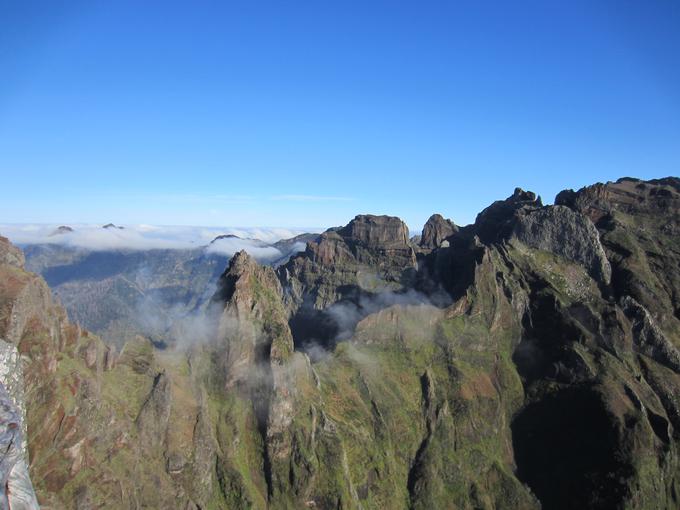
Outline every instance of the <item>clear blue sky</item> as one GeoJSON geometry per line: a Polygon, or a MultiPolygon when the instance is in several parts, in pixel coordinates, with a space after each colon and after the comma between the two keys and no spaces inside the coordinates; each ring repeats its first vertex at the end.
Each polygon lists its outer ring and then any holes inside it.
{"type": "Polygon", "coordinates": [[[559,190],[630,175],[648,178],[680,174],[680,2],[673,0],[624,1],[438,2],[417,1],[203,2],[0,0],[0,222],[95,222],[259,226],[327,226],[345,223],[357,213],[385,213],[403,217],[415,231],[435,211],[465,224],[493,200],[508,196],[516,185],[534,190],[550,202],[559,190]]]}

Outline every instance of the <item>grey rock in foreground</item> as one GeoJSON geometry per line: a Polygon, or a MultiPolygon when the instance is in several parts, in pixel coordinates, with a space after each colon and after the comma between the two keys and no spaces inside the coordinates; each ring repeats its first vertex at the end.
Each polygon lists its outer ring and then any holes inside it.
{"type": "Polygon", "coordinates": [[[23,395],[23,375],[21,369],[21,361],[16,347],[0,339],[0,484],[1,489],[0,502],[0,510],[31,510],[39,508],[33,487],[28,472],[26,441],[25,406],[23,395]]]}

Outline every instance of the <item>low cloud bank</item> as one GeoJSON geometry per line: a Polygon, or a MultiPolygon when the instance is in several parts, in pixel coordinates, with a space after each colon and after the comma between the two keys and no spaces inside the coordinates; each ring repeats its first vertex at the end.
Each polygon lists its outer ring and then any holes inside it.
{"type": "Polygon", "coordinates": [[[182,226],[126,225],[123,229],[114,227],[104,228],[99,225],[69,225],[72,231],[58,232],[59,225],[44,225],[0,224],[0,234],[9,238],[13,243],[22,245],[39,244],[52,244],[85,249],[93,251],[120,250],[187,249],[209,246],[208,251],[230,255],[243,248],[256,258],[265,259],[275,259],[283,255],[277,249],[266,245],[282,239],[291,238],[304,232],[317,231],[322,229],[245,228],[191,227],[182,226]],[[231,234],[242,239],[235,238],[219,240],[211,246],[210,242],[218,236],[231,234]]]}
{"type": "Polygon", "coordinates": [[[257,239],[243,239],[235,237],[217,239],[206,248],[206,252],[210,253],[214,253],[230,257],[239,251],[244,250],[257,260],[261,262],[268,262],[277,260],[283,257],[284,254],[278,249],[263,242],[257,239]]]}

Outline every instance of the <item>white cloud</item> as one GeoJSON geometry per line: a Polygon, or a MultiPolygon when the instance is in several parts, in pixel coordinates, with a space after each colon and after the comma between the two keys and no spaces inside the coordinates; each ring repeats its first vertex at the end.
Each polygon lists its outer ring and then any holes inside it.
{"type": "Polygon", "coordinates": [[[275,248],[253,239],[225,238],[217,240],[206,248],[206,252],[221,254],[230,257],[239,251],[244,250],[259,261],[275,261],[283,256],[282,252],[275,248]]]}
{"type": "Polygon", "coordinates": [[[0,224],[0,235],[7,236],[14,244],[56,244],[93,250],[110,250],[121,249],[138,250],[161,249],[184,249],[206,247],[216,236],[228,234],[235,235],[243,239],[217,241],[209,250],[217,253],[232,254],[243,248],[257,258],[274,259],[282,254],[277,250],[264,244],[293,237],[310,230],[274,228],[231,228],[152,225],[144,224],[126,226],[122,229],[112,228],[105,229],[98,225],[78,224],[70,225],[72,232],[53,235],[59,225],[31,224],[0,224]]]}

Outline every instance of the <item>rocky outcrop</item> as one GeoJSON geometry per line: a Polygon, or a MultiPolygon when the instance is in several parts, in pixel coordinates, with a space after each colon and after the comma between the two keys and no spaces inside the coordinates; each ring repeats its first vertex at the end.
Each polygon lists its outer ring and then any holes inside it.
{"type": "Polygon", "coordinates": [[[680,352],[676,346],[668,339],[660,329],[648,311],[630,296],[624,296],[621,300],[621,307],[626,315],[631,321],[635,349],[650,358],[666,366],[680,375],[680,352]]]}
{"type": "Polygon", "coordinates": [[[344,263],[374,267],[380,269],[384,278],[398,281],[404,268],[415,266],[415,255],[409,242],[408,227],[399,218],[387,216],[359,215],[352,220],[349,224],[342,228],[329,230],[322,234],[318,242],[308,244],[308,251],[311,259],[318,264],[328,267],[340,265],[344,263]]]}
{"type": "Polygon", "coordinates": [[[227,269],[219,281],[219,287],[213,301],[225,303],[219,324],[219,337],[223,339],[225,346],[226,387],[230,387],[246,380],[250,377],[252,368],[261,364],[267,364],[271,361],[277,363],[284,362],[293,350],[293,340],[287,322],[287,318],[282,301],[282,289],[274,270],[269,267],[261,266],[249,255],[245,251],[241,251],[232,258],[227,269]]]}
{"type": "Polygon", "coordinates": [[[22,413],[1,383],[0,385],[0,508],[8,510],[14,509],[35,510],[39,508],[28,472],[26,453],[22,447],[23,439],[23,427],[22,413]]]}
{"type": "Polygon", "coordinates": [[[23,367],[21,357],[15,345],[0,339],[0,381],[10,399],[15,407],[21,422],[22,428],[22,441],[21,448],[24,454],[27,459],[27,447],[26,440],[27,436],[26,413],[23,367]]]}
{"type": "Polygon", "coordinates": [[[433,214],[428,220],[424,226],[419,242],[419,246],[424,249],[432,249],[440,247],[448,238],[458,231],[458,227],[449,219],[445,219],[439,214],[433,214]]]}
{"type": "Polygon", "coordinates": [[[517,212],[522,210],[529,211],[542,207],[542,200],[534,193],[530,191],[525,191],[520,188],[516,188],[511,196],[504,200],[499,200],[490,205],[477,215],[474,226],[474,233],[484,242],[492,242],[508,237],[513,229],[517,212]]]}
{"type": "Polygon", "coordinates": [[[26,409],[23,370],[21,358],[15,346],[0,339],[0,451],[0,485],[3,489],[0,493],[0,508],[34,510],[39,508],[28,470],[28,463],[26,409]]]}
{"type": "MultiPolygon", "coordinates": [[[[388,216],[358,215],[348,225],[335,231],[347,242],[350,247],[356,248],[360,247],[370,251],[386,251],[391,249],[399,251],[407,249],[409,234],[405,223],[398,218],[388,216]]],[[[355,253],[360,257],[358,248],[355,253]]]]}
{"type": "Polygon", "coordinates": [[[680,330],[677,321],[680,317],[680,216],[680,179],[672,177],[647,181],[629,178],[624,178],[617,181],[585,187],[576,192],[569,189],[558,194],[555,203],[565,205],[589,217],[598,228],[602,244],[612,267],[612,286],[618,300],[629,295],[649,311],[662,329],[677,334],[680,330]]]}
{"type": "Polygon", "coordinates": [[[330,229],[320,235],[317,241],[309,242],[305,251],[291,258],[289,262],[276,270],[284,292],[284,303],[291,318],[291,325],[300,345],[307,342],[331,342],[338,332],[333,320],[328,318],[322,311],[337,302],[351,302],[357,304],[367,296],[404,291],[413,285],[416,273],[416,254],[408,236],[408,228],[398,217],[362,215],[355,217],[346,227],[330,229]]]}
{"type": "Polygon", "coordinates": [[[600,242],[598,231],[586,216],[579,214],[564,206],[552,206],[526,211],[518,217],[511,235],[528,246],[553,253],[584,266],[592,277],[606,285],[610,284],[611,274],[611,268],[600,242]]]}
{"type": "Polygon", "coordinates": [[[171,391],[169,378],[163,371],[154,377],[153,385],[148,397],[144,403],[136,420],[136,424],[140,434],[141,441],[152,448],[157,448],[165,446],[167,431],[171,408],[171,391]]]}
{"type": "Polygon", "coordinates": [[[7,238],[0,236],[0,264],[3,264],[17,268],[23,268],[25,263],[24,255],[22,251],[11,244],[7,238]]]}
{"type": "Polygon", "coordinates": [[[595,224],[606,218],[610,219],[618,213],[639,217],[652,216],[670,218],[673,222],[666,229],[675,227],[680,213],[680,179],[675,176],[647,181],[633,178],[621,178],[615,182],[601,183],[585,187],[575,192],[571,190],[565,190],[559,193],[555,200],[555,205],[564,205],[588,215],[595,224]]]}

